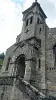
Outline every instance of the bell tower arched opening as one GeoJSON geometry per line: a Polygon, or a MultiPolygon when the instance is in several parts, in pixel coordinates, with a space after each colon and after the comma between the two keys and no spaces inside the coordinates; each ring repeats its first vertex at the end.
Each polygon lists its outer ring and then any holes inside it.
{"type": "Polygon", "coordinates": [[[24,78],[25,70],[25,56],[23,54],[19,56],[16,61],[17,63],[17,75],[21,77],[22,78],[24,78]]]}

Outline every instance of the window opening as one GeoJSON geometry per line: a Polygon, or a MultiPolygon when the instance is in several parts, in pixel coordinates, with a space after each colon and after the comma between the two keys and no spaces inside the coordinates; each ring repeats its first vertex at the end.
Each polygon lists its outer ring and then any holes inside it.
{"type": "Polygon", "coordinates": [[[26,22],[26,26],[28,26],[29,19],[27,19],[26,22]]]}
{"type": "Polygon", "coordinates": [[[30,24],[32,24],[33,20],[33,16],[31,16],[30,20],[30,24]]]}
{"type": "Polygon", "coordinates": [[[7,71],[8,70],[11,58],[9,56],[7,63],[7,65],[5,71],[7,71]]]}
{"type": "Polygon", "coordinates": [[[39,70],[40,68],[40,63],[41,63],[39,58],[39,70]]]}
{"type": "Polygon", "coordinates": [[[54,56],[55,58],[54,57],[55,60],[54,65],[56,66],[56,51],[54,56]]]}
{"type": "Polygon", "coordinates": [[[40,27],[39,34],[40,36],[41,34],[41,29],[40,27]]]}
{"type": "Polygon", "coordinates": [[[51,68],[50,69],[51,71],[51,68]]]}
{"type": "Polygon", "coordinates": [[[41,24],[41,22],[39,18],[37,20],[38,25],[39,24],[41,24]]]}
{"type": "Polygon", "coordinates": [[[41,33],[41,29],[40,27],[40,31],[41,33]]]}
{"type": "Polygon", "coordinates": [[[56,45],[54,45],[53,48],[54,60],[54,66],[56,66],[56,45]]]}
{"type": "Polygon", "coordinates": [[[39,19],[38,17],[37,22],[39,25],[39,19]]]}

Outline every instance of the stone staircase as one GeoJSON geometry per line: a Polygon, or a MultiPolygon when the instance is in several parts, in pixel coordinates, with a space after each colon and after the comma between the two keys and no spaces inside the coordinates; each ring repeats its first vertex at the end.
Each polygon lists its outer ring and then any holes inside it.
{"type": "Polygon", "coordinates": [[[43,100],[47,97],[38,90],[27,82],[21,78],[19,77],[17,77],[14,82],[13,84],[14,88],[13,91],[14,89],[13,93],[12,100],[43,100]],[[16,94],[16,95],[15,96],[15,94],[16,94]]]}
{"type": "Polygon", "coordinates": [[[46,100],[46,96],[43,94],[38,90],[26,81],[20,77],[19,76],[15,77],[17,76],[4,77],[6,76],[2,77],[0,77],[0,100],[46,100]]]}

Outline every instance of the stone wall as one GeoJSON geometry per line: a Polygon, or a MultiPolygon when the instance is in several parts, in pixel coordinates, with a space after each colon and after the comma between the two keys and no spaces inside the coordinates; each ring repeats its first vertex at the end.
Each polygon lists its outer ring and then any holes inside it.
{"type": "Polygon", "coordinates": [[[13,84],[13,77],[0,77],[0,100],[12,100],[10,98],[11,96],[13,84]]]}
{"type": "Polygon", "coordinates": [[[46,37],[46,72],[47,86],[47,96],[51,95],[52,96],[56,97],[56,66],[54,66],[54,60],[53,47],[56,43],[56,34],[55,36],[56,32],[56,28],[53,28],[49,29],[48,27],[46,37]]]}

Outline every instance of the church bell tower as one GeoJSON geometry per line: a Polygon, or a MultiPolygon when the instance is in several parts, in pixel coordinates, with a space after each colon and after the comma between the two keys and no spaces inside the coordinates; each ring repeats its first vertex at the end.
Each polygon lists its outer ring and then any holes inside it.
{"type": "Polygon", "coordinates": [[[40,24],[44,24],[45,22],[46,16],[41,7],[40,6],[40,5],[37,1],[38,0],[34,0],[36,1],[31,4],[33,5],[27,9],[23,12],[23,24],[21,36],[20,41],[24,40],[29,39],[32,37],[36,37],[38,39],[39,37],[40,39],[39,34],[41,31],[41,26],[39,31],[38,29],[38,33],[36,32],[37,28],[36,27],[40,24]]]}
{"type": "Polygon", "coordinates": [[[40,5],[37,1],[38,0],[34,0],[36,1],[32,3],[32,6],[27,9],[23,12],[23,24],[21,34],[19,35],[18,36],[16,40],[16,43],[11,47],[7,50],[7,54],[4,61],[3,66],[4,66],[6,67],[2,68],[2,71],[5,71],[6,74],[8,71],[8,75],[11,76],[11,75],[13,76],[17,75],[15,76],[19,76],[25,80],[38,89],[42,90],[40,91],[45,91],[46,89],[46,76],[45,78],[46,73],[45,58],[45,43],[46,29],[46,25],[45,21],[47,17],[42,9],[40,5]],[[10,61],[8,64],[8,59],[10,56],[10,61]]]}
{"type": "Polygon", "coordinates": [[[36,1],[32,3],[32,6],[27,9],[23,12],[23,25],[21,34],[20,38],[20,42],[24,41],[28,46],[28,48],[26,47],[24,47],[27,52],[28,49],[28,54],[26,54],[27,56],[25,60],[26,67],[25,68],[25,72],[24,79],[28,81],[33,85],[36,87],[41,89],[42,90],[46,90],[46,85],[45,72],[45,68],[46,70],[45,65],[45,42],[46,26],[45,21],[47,17],[43,10],[42,9],[40,5],[37,1],[38,0],[34,0],[36,1]]]}

